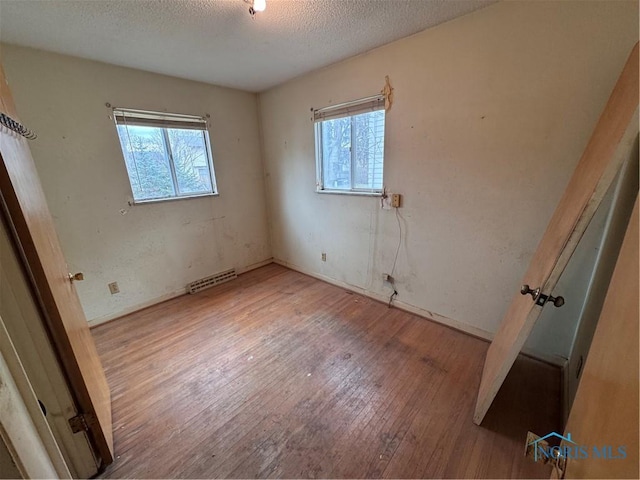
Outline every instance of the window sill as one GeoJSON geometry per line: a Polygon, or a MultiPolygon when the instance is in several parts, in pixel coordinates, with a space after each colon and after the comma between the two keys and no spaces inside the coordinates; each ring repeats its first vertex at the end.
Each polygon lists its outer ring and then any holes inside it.
{"type": "Polygon", "coordinates": [[[372,192],[362,191],[340,190],[335,190],[323,189],[321,190],[316,190],[316,193],[325,194],[349,195],[353,196],[374,197],[382,197],[384,192],[372,192]]]}
{"type": "Polygon", "coordinates": [[[219,196],[219,192],[214,192],[216,193],[211,193],[196,195],[173,197],[143,200],[129,200],[128,202],[130,206],[139,205],[159,203],[200,198],[213,197],[219,196]]]}

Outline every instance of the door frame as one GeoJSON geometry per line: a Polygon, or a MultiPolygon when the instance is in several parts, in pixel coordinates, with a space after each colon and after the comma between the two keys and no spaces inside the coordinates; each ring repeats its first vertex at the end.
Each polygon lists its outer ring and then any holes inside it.
{"type": "Polygon", "coordinates": [[[0,381],[0,434],[20,473],[25,478],[55,478],[68,479],[72,478],[57,443],[41,410],[34,392],[6,329],[2,317],[0,317],[0,381]]]}
{"type": "Polygon", "coordinates": [[[639,438],[638,434],[639,406],[638,324],[639,312],[638,292],[639,288],[638,246],[639,216],[637,195],[633,211],[628,222],[625,235],[606,296],[568,421],[565,427],[560,447],[571,450],[576,442],[566,443],[570,434],[582,447],[581,454],[566,457],[562,476],[555,467],[550,478],[638,478],[638,460],[639,438]],[[593,453],[592,447],[599,447],[603,452],[607,447],[611,453],[602,457],[593,453]],[[620,451],[614,445],[623,446],[626,450],[625,455],[618,455],[620,451]]]}
{"type": "Polygon", "coordinates": [[[639,139],[637,135],[633,149],[622,167],[618,178],[612,186],[612,201],[606,216],[606,221],[603,234],[598,243],[598,253],[580,313],[580,319],[576,328],[568,359],[563,370],[563,393],[562,397],[563,425],[567,422],[585,364],[614,270],[638,192],[639,154],[639,139]]]}
{"type": "Polygon", "coordinates": [[[0,295],[0,315],[3,319],[7,333],[16,351],[36,397],[43,404],[46,411],[45,418],[60,449],[73,478],[88,478],[96,474],[100,466],[86,432],[73,433],[67,420],[78,414],[77,402],[43,320],[43,309],[37,298],[32,280],[29,276],[27,266],[17,243],[16,233],[12,228],[0,194],[0,284],[4,285],[0,295]]]}

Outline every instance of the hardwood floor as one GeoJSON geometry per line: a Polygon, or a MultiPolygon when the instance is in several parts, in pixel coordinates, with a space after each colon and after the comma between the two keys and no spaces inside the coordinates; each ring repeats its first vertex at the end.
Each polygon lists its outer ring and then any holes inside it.
{"type": "Polygon", "coordinates": [[[237,280],[194,295],[180,297],[92,329],[112,392],[116,461],[104,472],[103,478],[244,478],[267,477],[304,478],[536,477],[549,479],[550,467],[533,464],[523,456],[527,429],[544,434],[560,427],[560,382],[558,369],[523,357],[519,358],[481,428],[471,422],[487,342],[273,264],[240,276],[237,280]]]}

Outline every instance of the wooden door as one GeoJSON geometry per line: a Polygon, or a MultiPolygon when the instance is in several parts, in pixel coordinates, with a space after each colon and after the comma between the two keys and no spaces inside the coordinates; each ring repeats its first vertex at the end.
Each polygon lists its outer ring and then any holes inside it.
{"type": "MultiPolygon", "coordinates": [[[[111,407],[110,393],[101,364],[73,283],[69,280],[69,273],[46,201],[26,139],[8,128],[0,125],[0,182],[1,202],[28,275],[41,308],[51,340],[76,401],[81,417],[77,423],[80,428],[85,423],[96,454],[105,465],[113,461],[113,449],[111,407]]],[[[0,66],[0,112],[19,122],[8,84],[0,66]]]]}
{"type": "MultiPolygon", "coordinates": [[[[565,431],[565,438],[569,433],[573,441],[585,448],[585,458],[569,458],[566,463],[565,478],[639,478],[639,370],[639,241],[638,234],[639,222],[638,199],[635,205],[611,281],[578,389],[565,431]],[[606,453],[619,458],[598,458],[594,451],[594,447],[606,453]],[[619,447],[624,449],[623,456],[619,447]]],[[[562,446],[572,447],[564,442],[562,446]]]]}
{"type": "Polygon", "coordinates": [[[4,212],[0,212],[0,314],[9,339],[29,380],[30,387],[44,407],[46,412],[45,419],[56,440],[57,447],[64,457],[67,466],[74,478],[90,478],[97,472],[100,465],[96,461],[88,435],[84,432],[73,433],[69,427],[68,420],[78,414],[77,406],[67,384],[66,378],[57,359],[56,351],[52,347],[40,309],[22,264],[22,260],[16,250],[12,236],[6,227],[7,223],[4,212]]]}
{"type": "MultiPolygon", "coordinates": [[[[576,246],[622,163],[628,157],[638,132],[638,44],[636,44],[609,99],[586,148],[540,242],[522,282],[534,289],[539,287],[544,295],[550,295],[574,251],[576,246]]],[[[524,296],[517,292],[489,349],[486,357],[474,415],[474,423],[480,424],[531,331],[541,311],[541,307],[536,305],[529,296],[524,296]]]]}

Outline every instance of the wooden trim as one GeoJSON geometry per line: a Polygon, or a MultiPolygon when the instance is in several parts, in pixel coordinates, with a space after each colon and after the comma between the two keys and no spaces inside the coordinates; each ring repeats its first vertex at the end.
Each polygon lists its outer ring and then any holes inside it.
{"type": "MultiPolygon", "coordinates": [[[[435,322],[477,338],[487,341],[491,340],[492,334],[489,332],[439,314],[396,299],[392,302],[394,307],[407,312],[435,322]]],[[[281,259],[274,258],[273,262],[277,264],[331,284],[368,297],[383,303],[387,304],[390,297],[347,283],[332,278],[312,271],[281,259]]]]}
{"type": "MultiPolygon", "coordinates": [[[[491,333],[468,325],[436,313],[396,299],[393,303],[394,307],[400,310],[417,315],[427,320],[433,321],[476,338],[486,341],[491,341],[491,333]]],[[[389,297],[346,282],[343,282],[281,259],[274,259],[272,262],[290,269],[352,292],[360,294],[377,301],[387,304],[389,297]]]]}
{"type": "MultiPolygon", "coordinates": [[[[394,308],[413,314],[425,319],[442,325],[486,342],[490,342],[493,337],[492,333],[422,308],[406,302],[400,301],[396,299],[393,303],[394,308]]],[[[388,303],[388,297],[345,282],[340,281],[280,259],[273,259],[273,263],[277,264],[325,282],[365,296],[383,303],[388,303]]],[[[528,348],[524,348],[522,354],[527,357],[557,367],[564,367],[567,359],[557,356],[541,354],[528,348]]]]}
{"type": "MultiPolygon", "coordinates": [[[[93,328],[118,319],[145,309],[155,305],[172,299],[186,294],[185,288],[182,288],[163,295],[127,308],[116,313],[94,318],[95,319],[88,320],[89,327],[93,328]]],[[[240,275],[274,262],[273,258],[271,258],[240,268],[236,269],[237,274],[240,275]]]]}
{"type": "Polygon", "coordinates": [[[182,289],[173,291],[158,297],[156,297],[148,301],[137,304],[119,311],[117,313],[106,315],[89,320],[88,321],[89,328],[94,328],[100,325],[104,325],[105,324],[145,309],[155,305],[172,299],[186,294],[185,290],[183,287],[182,289]]]}

